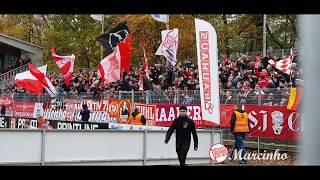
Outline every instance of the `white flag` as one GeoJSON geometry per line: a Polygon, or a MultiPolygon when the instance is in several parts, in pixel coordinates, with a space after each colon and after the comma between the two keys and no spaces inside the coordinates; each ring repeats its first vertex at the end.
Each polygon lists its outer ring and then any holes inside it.
{"type": "Polygon", "coordinates": [[[151,16],[156,20],[164,23],[168,23],[169,19],[169,15],[165,14],[152,14],[151,16]]]}
{"type": "Polygon", "coordinates": [[[98,21],[102,21],[102,16],[104,15],[100,14],[91,14],[91,16],[90,14],[91,18],[98,21]]]}
{"type": "Polygon", "coordinates": [[[165,56],[168,61],[169,61],[174,65],[176,64],[177,58],[176,60],[176,56],[178,49],[178,29],[175,29],[171,30],[164,30],[161,32],[162,36],[162,42],[156,53],[156,55],[161,55],[165,56]]]}
{"type": "Polygon", "coordinates": [[[195,19],[196,40],[197,46],[198,67],[199,71],[199,77],[200,93],[201,101],[202,119],[216,125],[220,125],[220,109],[219,90],[218,67],[217,41],[217,35],[215,30],[213,26],[209,23],[205,21],[199,19],[195,19]]]}

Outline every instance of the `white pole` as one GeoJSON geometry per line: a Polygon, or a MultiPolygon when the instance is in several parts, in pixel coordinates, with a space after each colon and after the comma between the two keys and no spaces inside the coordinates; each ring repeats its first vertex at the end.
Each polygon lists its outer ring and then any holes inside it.
{"type": "MultiPolygon", "coordinates": [[[[101,34],[105,33],[104,32],[104,14],[102,14],[101,25],[101,34]]],[[[101,44],[101,61],[103,58],[103,47],[101,44]]]]}
{"type": "Polygon", "coordinates": [[[263,21],[263,57],[266,57],[266,14],[264,14],[263,21]]]}
{"type": "Polygon", "coordinates": [[[166,27],[168,31],[169,29],[169,13],[167,16],[167,20],[166,27]]]}

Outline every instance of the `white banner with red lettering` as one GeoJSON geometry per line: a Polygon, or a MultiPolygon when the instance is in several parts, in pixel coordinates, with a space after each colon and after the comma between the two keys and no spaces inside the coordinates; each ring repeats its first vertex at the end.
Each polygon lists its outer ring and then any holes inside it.
{"type": "Polygon", "coordinates": [[[220,125],[220,113],[219,88],[218,69],[217,36],[216,32],[213,26],[209,23],[205,21],[199,19],[195,19],[196,40],[197,48],[197,53],[198,63],[200,92],[201,102],[201,108],[203,116],[203,120],[210,122],[216,125],[220,125]]]}

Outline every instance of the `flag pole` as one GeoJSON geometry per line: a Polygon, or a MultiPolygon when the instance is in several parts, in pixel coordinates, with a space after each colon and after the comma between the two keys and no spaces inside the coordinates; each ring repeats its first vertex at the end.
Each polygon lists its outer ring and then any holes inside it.
{"type": "MultiPolygon", "coordinates": [[[[166,26],[167,30],[169,30],[169,18],[170,20],[169,15],[168,13],[167,17],[167,21],[166,26]]],[[[165,63],[167,63],[167,67],[170,67],[170,63],[168,59],[167,58],[167,62],[165,63]]]]}
{"type": "Polygon", "coordinates": [[[266,14],[264,14],[263,17],[263,57],[266,57],[266,14]]]}
{"type": "MultiPolygon", "coordinates": [[[[105,33],[104,32],[104,14],[102,14],[101,25],[101,34],[105,33]]],[[[100,49],[101,47],[101,58],[100,58],[102,61],[103,57],[103,46],[101,45],[100,49]]]]}
{"type": "Polygon", "coordinates": [[[167,16],[167,20],[166,27],[168,31],[169,29],[169,13],[167,16]]]}

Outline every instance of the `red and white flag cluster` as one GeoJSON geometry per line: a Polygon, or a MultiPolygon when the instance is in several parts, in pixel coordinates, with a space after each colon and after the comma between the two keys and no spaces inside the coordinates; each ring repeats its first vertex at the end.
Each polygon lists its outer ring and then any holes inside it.
{"type": "Polygon", "coordinates": [[[291,51],[290,55],[287,59],[283,60],[279,60],[278,62],[274,62],[274,60],[268,60],[269,63],[276,68],[289,75],[291,74],[291,67],[294,56],[294,51],[292,48],[291,51]]]}

